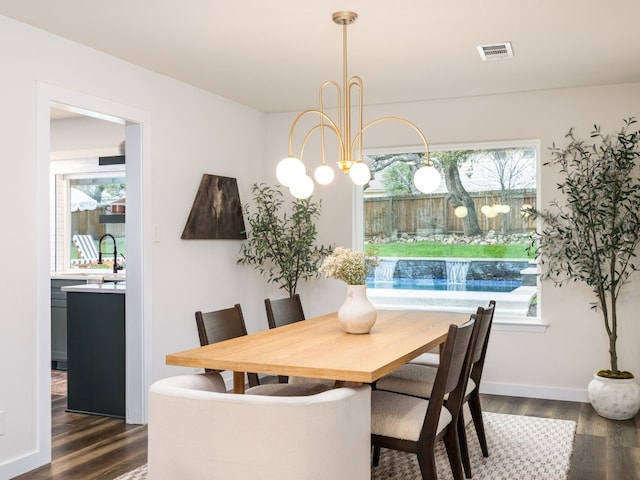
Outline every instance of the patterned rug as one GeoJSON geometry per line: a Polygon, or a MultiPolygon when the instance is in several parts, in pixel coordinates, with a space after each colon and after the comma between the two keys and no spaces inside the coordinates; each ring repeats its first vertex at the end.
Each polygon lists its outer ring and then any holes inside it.
{"type": "MultiPolygon", "coordinates": [[[[489,413],[484,412],[485,426],[490,456],[486,459],[482,455],[471,423],[467,432],[474,480],[565,480],[569,470],[576,425],[574,421],[489,413]]],[[[379,467],[372,467],[371,480],[420,480],[421,476],[415,455],[382,449],[379,467]]],[[[439,443],[436,453],[438,479],[443,480],[453,479],[443,443],[439,443]]],[[[147,467],[143,466],[116,479],[118,480],[146,480],[147,467]]]]}

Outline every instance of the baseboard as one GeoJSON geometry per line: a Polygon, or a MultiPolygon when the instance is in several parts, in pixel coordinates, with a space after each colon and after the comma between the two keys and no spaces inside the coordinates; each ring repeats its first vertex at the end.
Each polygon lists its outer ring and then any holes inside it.
{"type": "Polygon", "coordinates": [[[32,452],[21,457],[12,459],[0,465],[0,480],[8,480],[37,468],[45,464],[40,457],[39,452],[32,452]]]}
{"type": "Polygon", "coordinates": [[[585,403],[589,402],[586,385],[584,389],[577,389],[534,385],[512,384],[496,382],[488,382],[483,380],[480,390],[482,393],[509,396],[555,400],[579,402],[585,403]]]}
{"type": "MultiPolygon", "coordinates": [[[[589,402],[586,385],[584,389],[578,389],[533,385],[516,384],[496,382],[488,382],[483,380],[481,384],[481,393],[508,396],[532,398],[551,400],[569,401],[585,403],[589,402]]],[[[226,385],[229,390],[233,390],[233,377],[231,372],[223,372],[222,375],[226,385]]]]}

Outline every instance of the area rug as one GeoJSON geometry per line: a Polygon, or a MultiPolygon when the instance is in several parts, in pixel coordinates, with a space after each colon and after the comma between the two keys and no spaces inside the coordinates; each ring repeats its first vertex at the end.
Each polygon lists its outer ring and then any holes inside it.
{"type": "MultiPolygon", "coordinates": [[[[473,425],[470,424],[467,431],[473,476],[473,480],[566,480],[569,470],[576,425],[573,421],[490,413],[484,412],[484,421],[490,456],[486,459],[482,456],[473,425]]],[[[421,473],[415,455],[382,449],[379,467],[372,467],[371,480],[421,480],[421,473]]],[[[449,480],[453,478],[444,447],[441,441],[436,450],[436,457],[438,476],[439,480],[449,480]]],[[[146,480],[147,466],[143,466],[116,479],[118,480],[146,480]]]]}

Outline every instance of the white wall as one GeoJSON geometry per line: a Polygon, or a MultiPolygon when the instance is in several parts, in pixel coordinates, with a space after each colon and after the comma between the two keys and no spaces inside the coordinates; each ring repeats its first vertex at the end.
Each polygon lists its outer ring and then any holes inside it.
{"type": "MultiPolygon", "coordinates": [[[[367,107],[365,122],[384,116],[399,116],[414,122],[423,132],[431,145],[481,142],[499,140],[540,140],[543,161],[549,158],[548,149],[554,141],[561,146],[570,127],[587,140],[593,124],[600,124],[604,131],[616,132],[623,124],[623,119],[640,115],[640,84],[549,91],[367,107]]],[[[543,334],[518,331],[493,331],[483,380],[485,391],[526,396],[586,401],[586,385],[596,371],[609,366],[607,338],[599,315],[589,308],[593,297],[586,287],[575,285],[558,288],[546,283],[542,288],[541,308],[543,321],[550,325],[543,334]]],[[[321,237],[338,245],[350,245],[352,226],[352,214],[350,206],[350,183],[345,175],[337,172],[337,182],[329,187],[316,187],[316,194],[324,201],[323,220],[319,228],[321,237]]],[[[625,290],[620,304],[619,349],[620,367],[640,374],[640,330],[635,314],[640,308],[640,298],[637,294],[640,274],[636,274],[625,290]]],[[[269,115],[268,134],[269,180],[274,181],[275,164],[287,154],[287,139],[294,114],[269,115]]],[[[420,144],[414,132],[407,128],[398,128],[392,123],[373,127],[365,133],[365,148],[374,148],[420,144]]],[[[301,291],[303,298],[321,299],[325,296],[320,285],[325,285],[333,290],[331,298],[325,303],[330,307],[338,307],[340,302],[335,281],[323,280],[312,287],[307,287],[301,291]]],[[[557,175],[547,167],[543,169],[540,192],[541,206],[545,207],[556,195],[557,175]]],[[[308,146],[304,154],[311,160],[311,150],[308,146]]],[[[315,98],[310,94],[310,108],[315,98]]]]}
{"type": "MultiPolygon", "coordinates": [[[[193,310],[218,308],[241,302],[250,332],[265,328],[262,299],[266,291],[263,281],[249,268],[235,266],[238,241],[181,241],[180,236],[203,172],[237,177],[243,203],[249,200],[251,183],[266,180],[273,184],[275,165],[286,154],[288,130],[295,114],[266,115],[0,16],[0,56],[3,67],[0,86],[3,185],[0,191],[5,228],[1,243],[5,281],[0,292],[3,314],[0,320],[0,409],[6,412],[5,434],[0,437],[0,479],[10,478],[47,460],[49,453],[41,451],[40,436],[50,434],[39,425],[38,385],[39,353],[39,311],[47,310],[49,298],[36,296],[43,288],[37,272],[42,270],[33,253],[48,239],[40,236],[38,222],[47,221],[47,212],[39,212],[37,149],[37,88],[42,82],[148,112],[150,121],[144,130],[149,147],[150,204],[146,208],[145,224],[159,226],[160,243],[151,243],[149,232],[145,232],[145,253],[151,255],[151,325],[152,373],[153,379],[184,371],[164,364],[165,354],[197,345],[193,310]]],[[[365,114],[370,118],[394,114],[414,121],[434,144],[520,139],[540,139],[544,154],[553,141],[561,142],[570,126],[586,135],[594,122],[609,130],[619,129],[622,119],[640,111],[640,84],[635,84],[368,107],[365,114]]],[[[553,398],[580,398],[593,371],[607,366],[606,340],[598,316],[589,309],[590,294],[585,288],[544,286],[541,309],[549,328],[542,334],[497,331],[493,333],[485,379],[488,390],[553,398]]],[[[347,177],[340,175],[333,186],[316,195],[323,200],[323,216],[319,223],[320,242],[348,246],[352,240],[352,191],[347,177]]],[[[632,320],[640,302],[634,294],[640,279],[635,278],[621,304],[620,366],[640,374],[639,330],[632,320]]],[[[342,301],[345,287],[334,281],[320,279],[301,288],[308,316],[336,309],[342,301]]],[[[393,128],[393,136],[380,126],[365,142],[369,148],[417,144],[413,136],[393,128]]],[[[545,172],[540,190],[543,205],[554,197],[554,172],[545,172]]],[[[315,96],[310,92],[310,107],[315,96]]]]}
{"type": "Polygon", "coordinates": [[[3,314],[0,319],[0,410],[5,412],[4,434],[0,436],[0,479],[7,479],[47,461],[50,451],[43,451],[40,439],[50,435],[50,428],[41,422],[38,400],[42,395],[38,372],[48,353],[38,349],[48,332],[37,327],[47,324],[48,318],[38,318],[39,312],[47,312],[49,303],[46,275],[49,267],[40,265],[34,252],[48,248],[48,211],[39,211],[45,192],[40,191],[36,180],[42,165],[37,156],[38,94],[39,85],[46,84],[147,112],[149,121],[143,131],[148,163],[144,172],[150,179],[149,205],[145,205],[144,224],[160,226],[160,243],[151,243],[151,235],[145,231],[145,254],[151,255],[152,281],[146,287],[151,293],[150,309],[146,311],[151,323],[152,380],[183,370],[165,366],[165,354],[198,345],[193,312],[198,309],[223,308],[239,301],[245,310],[249,331],[266,328],[263,303],[265,285],[251,269],[235,266],[235,258],[241,244],[237,241],[182,241],[180,237],[202,174],[209,173],[237,177],[241,199],[247,202],[251,183],[265,179],[265,114],[0,16],[0,55],[3,64],[0,89],[3,185],[0,191],[0,200],[4,206],[4,228],[0,246],[3,252],[3,271],[8,274],[0,292],[3,314]]]}

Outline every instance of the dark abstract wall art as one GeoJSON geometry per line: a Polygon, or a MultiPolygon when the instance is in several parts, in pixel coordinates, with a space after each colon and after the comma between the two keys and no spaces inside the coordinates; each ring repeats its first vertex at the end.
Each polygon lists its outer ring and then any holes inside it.
{"type": "Polygon", "coordinates": [[[204,174],[202,178],[192,207],[181,237],[183,239],[246,239],[246,236],[241,204],[236,179],[217,175],[204,174]]]}

